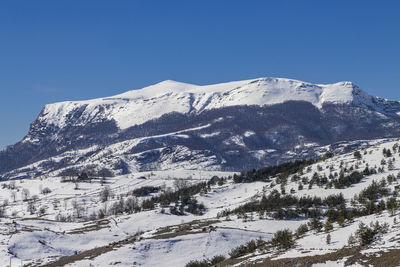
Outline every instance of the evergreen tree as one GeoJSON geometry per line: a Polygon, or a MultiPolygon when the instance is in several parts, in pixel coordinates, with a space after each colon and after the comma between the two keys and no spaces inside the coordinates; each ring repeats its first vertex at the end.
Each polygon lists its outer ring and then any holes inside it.
{"type": "Polygon", "coordinates": [[[327,220],[324,225],[325,231],[326,232],[330,232],[333,228],[333,227],[332,223],[328,220],[327,220]]]}
{"type": "Polygon", "coordinates": [[[329,233],[326,238],[326,243],[329,245],[331,242],[331,236],[329,233]]]}

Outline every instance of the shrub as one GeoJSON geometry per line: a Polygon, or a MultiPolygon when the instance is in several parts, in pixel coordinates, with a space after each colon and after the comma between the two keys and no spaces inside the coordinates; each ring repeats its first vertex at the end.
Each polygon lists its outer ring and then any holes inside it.
{"type": "Polygon", "coordinates": [[[280,249],[288,249],[294,246],[295,243],[292,232],[290,230],[286,229],[285,230],[281,230],[275,233],[275,234],[271,241],[271,245],[280,249]]]}
{"type": "Polygon", "coordinates": [[[228,254],[232,257],[230,258],[237,258],[242,256],[246,254],[247,252],[247,247],[245,245],[241,245],[241,246],[235,248],[231,250],[232,251],[228,254]]]}
{"type": "Polygon", "coordinates": [[[138,188],[133,190],[131,193],[133,195],[137,197],[140,197],[147,196],[152,193],[157,193],[160,189],[160,187],[149,186],[145,186],[145,187],[138,188]]]}
{"type": "Polygon", "coordinates": [[[212,266],[224,261],[225,259],[225,257],[221,255],[217,255],[215,256],[211,259],[210,263],[212,266]]]}
{"type": "Polygon", "coordinates": [[[354,153],[354,157],[358,160],[360,160],[362,157],[361,153],[359,151],[355,151],[354,153]]]}
{"type": "Polygon", "coordinates": [[[257,244],[253,239],[246,244],[233,249],[232,250],[229,254],[232,258],[237,258],[253,252],[257,249],[257,244]]]}
{"type": "Polygon", "coordinates": [[[322,222],[317,218],[313,218],[311,222],[310,221],[310,225],[311,229],[316,230],[314,231],[320,232],[323,226],[322,222]]]}
{"type": "Polygon", "coordinates": [[[296,233],[295,233],[298,238],[302,236],[309,231],[307,224],[303,224],[301,225],[300,225],[296,231],[296,233]]]}
{"type": "Polygon", "coordinates": [[[47,187],[46,187],[42,189],[41,192],[41,193],[45,195],[46,194],[47,194],[51,193],[51,189],[50,189],[47,187]]]}
{"type": "Polygon", "coordinates": [[[206,260],[193,260],[191,261],[184,266],[186,267],[209,267],[210,265],[208,261],[206,260]]]}

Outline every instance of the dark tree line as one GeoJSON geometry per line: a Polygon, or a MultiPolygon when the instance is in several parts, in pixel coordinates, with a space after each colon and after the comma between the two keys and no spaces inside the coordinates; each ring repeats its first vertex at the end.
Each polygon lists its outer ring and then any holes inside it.
{"type": "MultiPolygon", "coordinates": [[[[303,217],[312,218],[322,216],[322,208],[326,208],[337,209],[345,205],[345,200],[342,194],[335,195],[331,195],[325,198],[305,196],[299,197],[291,195],[282,195],[276,189],[268,195],[264,195],[261,200],[247,203],[228,213],[239,214],[244,214],[248,212],[266,212],[271,213],[272,216],[277,219],[290,219],[305,216],[303,217]]],[[[228,214],[220,214],[224,216],[228,214]]]]}
{"type": "Polygon", "coordinates": [[[273,166],[268,167],[257,170],[254,169],[250,171],[246,172],[242,172],[241,174],[232,176],[235,183],[245,183],[259,181],[269,181],[269,179],[279,174],[283,174],[288,175],[296,173],[303,169],[305,167],[315,163],[317,161],[313,159],[309,159],[307,160],[297,160],[293,162],[287,162],[279,165],[273,166]]]}

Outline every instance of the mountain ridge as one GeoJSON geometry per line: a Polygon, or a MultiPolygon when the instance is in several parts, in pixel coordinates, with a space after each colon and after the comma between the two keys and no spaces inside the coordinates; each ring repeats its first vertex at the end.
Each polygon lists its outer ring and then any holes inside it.
{"type": "Polygon", "coordinates": [[[314,84],[286,78],[259,78],[255,79],[207,85],[201,86],[168,80],[140,89],[128,91],[114,96],[81,101],[68,101],[50,104],[45,106],[40,116],[43,122],[59,127],[65,126],[71,112],[78,113],[79,117],[73,122],[81,125],[89,122],[114,119],[120,129],[126,129],[134,125],[138,125],[152,119],[156,119],[162,115],[172,112],[187,113],[238,105],[257,105],[261,106],[278,104],[288,101],[307,101],[320,109],[325,103],[346,104],[352,104],[377,111],[386,115],[399,116],[400,108],[400,102],[374,97],[364,92],[352,82],[341,82],[330,84],[314,84]]]}

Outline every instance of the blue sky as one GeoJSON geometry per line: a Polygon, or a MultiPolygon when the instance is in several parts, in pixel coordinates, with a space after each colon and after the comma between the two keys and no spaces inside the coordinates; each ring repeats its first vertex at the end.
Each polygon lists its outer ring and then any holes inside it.
{"type": "Polygon", "coordinates": [[[112,95],[168,79],[197,84],[204,84],[269,76],[291,78],[318,83],[328,83],[346,80],[353,81],[366,91],[374,95],[400,100],[398,81],[400,70],[400,30],[399,1],[283,1],[236,1],[230,0],[196,1],[152,0],[140,1],[39,0],[31,1],[8,0],[0,2],[0,126],[0,147],[19,141],[27,133],[29,125],[36,117],[46,103],[69,100],[80,100],[112,95]]]}

